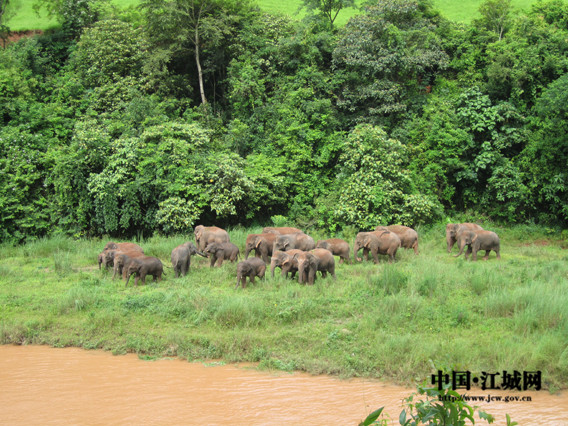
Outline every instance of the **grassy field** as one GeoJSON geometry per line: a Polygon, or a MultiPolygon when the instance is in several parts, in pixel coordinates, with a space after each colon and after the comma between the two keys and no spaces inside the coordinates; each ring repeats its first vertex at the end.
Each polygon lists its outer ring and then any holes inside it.
{"type": "MultiPolygon", "coordinates": [[[[32,9],[35,0],[11,0],[8,11],[9,17],[6,23],[13,31],[31,30],[36,29],[44,30],[56,26],[55,20],[48,18],[45,12],[41,13],[39,17],[32,9]]],[[[435,6],[449,19],[460,22],[469,22],[478,16],[477,10],[482,0],[434,0],[435,6]]],[[[272,13],[280,13],[289,15],[293,17],[301,18],[304,13],[296,14],[301,3],[301,0],[288,0],[284,2],[276,0],[257,0],[257,2],[262,9],[272,13]]],[[[340,12],[336,24],[341,26],[346,24],[349,19],[353,14],[357,13],[356,9],[349,8],[340,12]]],[[[512,0],[512,3],[516,9],[528,9],[536,0],[512,0]]],[[[112,3],[121,8],[138,5],[139,0],[112,0],[112,3]]],[[[355,3],[360,4],[363,2],[359,0],[355,3]]]]}
{"type": "MultiPolygon", "coordinates": [[[[244,289],[234,290],[236,265],[228,263],[210,270],[207,259],[194,258],[189,276],[175,280],[171,268],[162,282],[136,288],[119,280],[113,281],[109,272],[97,270],[96,259],[106,240],[75,241],[65,238],[46,239],[18,247],[0,246],[0,344],[11,343],[98,348],[118,353],[134,352],[145,357],[177,356],[187,359],[216,359],[259,362],[260,368],[303,371],[343,376],[378,377],[406,384],[423,381],[438,369],[496,372],[504,370],[542,370],[543,386],[550,389],[564,388],[568,380],[568,257],[567,244],[558,233],[530,226],[502,229],[487,225],[502,237],[502,260],[472,262],[446,254],[443,225],[428,229],[419,229],[421,254],[417,257],[410,251],[399,252],[396,264],[338,264],[336,280],[318,278],[314,286],[303,286],[294,281],[270,277],[244,289]]],[[[171,249],[185,240],[181,238],[153,238],[140,242],[148,254],[160,257],[167,266],[171,249]]],[[[246,235],[261,229],[229,229],[232,241],[243,249],[246,235]]]]}

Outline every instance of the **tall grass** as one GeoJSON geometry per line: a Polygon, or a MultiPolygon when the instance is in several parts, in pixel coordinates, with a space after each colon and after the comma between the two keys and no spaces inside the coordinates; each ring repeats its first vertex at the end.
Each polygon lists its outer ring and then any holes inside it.
{"type": "MultiPolygon", "coordinates": [[[[175,280],[169,262],[170,250],[185,241],[192,241],[192,236],[154,237],[139,241],[147,254],[159,257],[166,267],[166,277],[156,284],[149,279],[146,286],[125,286],[121,279],[112,280],[112,271],[98,270],[95,259],[107,240],[74,240],[62,237],[41,240],[18,247],[0,246],[0,343],[36,343],[106,349],[116,353],[137,352],[146,356],[179,356],[189,359],[222,358],[229,361],[255,361],[265,368],[294,369],[345,376],[384,377],[407,383],[429,377],[433,368],[486,371],[541,369],[548,388],[563,387],[568,379],[568,322],[567,317],[568,253],[562,248],[560,235],[543,228],[531,230],[538,238],[533,242],[518,228],[498,229],[502,242],[502,260],[472,262],[446,254],[443,224],[419,230],[421,254],[417,256],[410,250],[400,250],[393,265],[383,259],[377,266],[370,262],[336,265],[337,280],[318,278],[312,287],[279,277],[259,280],[245,289],[235,290],[236,263],[225,262],[222,267],[210,268],[208,259],[193,257],[189,275],[175,280]]],[[[259,227],[228,229],[232,240],[243,250],[247,234],[261,232],[259,227]]]]}

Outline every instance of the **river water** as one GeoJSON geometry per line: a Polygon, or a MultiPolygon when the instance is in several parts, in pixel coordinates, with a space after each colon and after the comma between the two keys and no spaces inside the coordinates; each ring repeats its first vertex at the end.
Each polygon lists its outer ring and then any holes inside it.
{"type": "MultiPolygon", "coordinates": [[[[249,366],[191,363],[176,359],[143,361],[133,354],[117,356],[101,351],[88,351],[76,348],[57,349],[44,346],[0,346],[0,425],[103,425],[116,424],[171,425],[183,424],[202,425],[355,425],[381,405],[397,425],[403,399],[415,390],[366,380],[342,380],[325,376],[313,376],[301,373],[271,373],[255,371],[249,366]]],[[[471,390],[469,394],[531,397],[531,402],[500,402],[478,403],[484,410],[496,416],[495,424],[505,425],[505,412],[521,425],[568,425],[568,392],[552,396],[546,391],[534,392],[484,392],[471,390]]],[[[476,419],[476,424],[488,424],[476,419]]]]}

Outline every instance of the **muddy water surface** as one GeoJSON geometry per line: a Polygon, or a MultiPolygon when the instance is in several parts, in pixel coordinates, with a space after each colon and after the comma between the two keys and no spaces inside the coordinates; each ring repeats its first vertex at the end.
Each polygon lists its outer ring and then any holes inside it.
{"type": "MultiPolygon", "coordinates": [[[[116,424],[150,424],[163,425],[184,424],[209,425],[226,424],[259,425],[355,425],[370,412],[383,405],[394,421],[401,411],[401,401],[415,390],[371,381],[353,380],[346,381],[323,376],[318,377],[297,373],[270,374],[235,365],[207,365],[176,360],[142,361],[136,355],[114,356],[109,353],[71,348],[59,349],[42,346],[9,346],[0,346],[0,423],[4,425],[75,424],[101,425],[116,424]]],[[[521,425],[568,425],[568,391],[557,397],[544,391],[536,392],[509,393],[492,391],[491,395],[532,397],[532,402],[504,402],[476,403],[498,418],[495,424],[505,425],[505,412],[521,425]]],[[[470,391],[472,395],[489,393],[470,391]]]]}

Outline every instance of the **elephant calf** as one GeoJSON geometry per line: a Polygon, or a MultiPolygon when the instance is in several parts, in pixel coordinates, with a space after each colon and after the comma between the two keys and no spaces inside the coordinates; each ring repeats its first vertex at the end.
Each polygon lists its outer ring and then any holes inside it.
{"type": "Polygon", "coordinates": [[[117,273],[122,275],[125,280],[127,277],[127,273],[128,267],[134,258],[141,257],[145,255],[137,251],[130,252],[130,251],[125,252],[119,251],[115,251],[113,261],[113,273],[112,280],[116,277],[117,273]]]}
{"type": "MultiPolygon", "coordinates": [[[[294,255],[293,257],[298,263],[298,274],[299,272],[298,282],[301,284],[306,282],[310,285],[313,285],[316,277],[316,273],[318,266],[318,259],[313,253],[309,252],[302,252],[294,255]]],[[[333,257],[329,251],[328,253],[333,257]]]]}
{"type": "Polygon", "coordinates": [[[316,270],[321,272],[323,278],[326,278],[328,271],[334,279],[336,278],[335,271],[335,260],[332,253],[328,250],[323,248],[316,248],[310,252],[316,257],[317,261],[317,268],[316,270]]]}
{"type": "Polygon", "coordinates": [[[454,245],[457,241],[457,237],[460,232],[468,230],[469,231],[483,230],[482,227],[474,223],[463,223],[453,224],[451,223],[446,225],[446,232],[447,252],[450,253],[454,245]]]}
{"type": "Polygon", "coordinates": [[[210,267],[214,267],[214,266],[217,261],[217,266],[221,266],[224,260],[229,260],[234,263],[238,258],[240,253],[238,248],[235,244],[228,242],[224,243],[212,243],[207,246],[204,251],[204,254],[210,257],[210,267]]]}
{"type": "Polygon", "coordinates": [[[349,263],[350,260],[349,255],[350,250],[349,245],[346,241],[341,239],[333,238],[334,239],[320,240],[316,243],[316,248],[320,248],[329,250],[332,254],[340,257],[340,263],[345,262],[349,263]]]}
{"type": "Polygon", "coordinates": [[[130,277],[135,273],[135,286],[137,286],[139,278],[143,284],[145,284],[145,279],[147,275],[151,275],[153,277],[153,281],[161,281],[161,277],[163,273],[163,266],[161,260],[155,257],[143,257],[133,258],[127,269],[127,274],[128,278],[126,282],[127,287],[130,277]]]}
{"type": "Polygon", "coordinates": [[[298,270],[298,263],[294,256],[296,254],[302,253],[303,250],[293,249],[288,251],[277,251],[273,253],[271,261],[271,276],[274,277],[274,271],[276,267],[280,267],[281,271],[282,277],[287,278],[289,272],[294,279],[295,274],[298,270]]]}
{"type": "Polygon", "coordinates": [[[235,289],[241,285],[243,289],[246,287],[246,278],[249,277],[250,283],[254,284],[255,277],[264,278],[266,269],[266,264],[259,258],[255,257],[239,262],[237,266],[237,279],[235,289]]]}
{"type": "Polygon", "coordinates": [[[207,257],[206,255],[197,250],[194,244],[190,242],[185,243],[180,245],[173,249],[171,255],[171,260],[175,275],[175,279],[181,276],[185,276],[189,270],[191,262],[191,256],[197,254],[203,257],[207,257]]]}
{"type": "Polygon", "coordinates": [[[463,230],[457,234],[457,242],[460,249],[459,253],[453,257],[459,257],[463,252],[464,246],[469,245],[465,255],[466,260],[471,252],[472,254],[472,260],[477,262],[477,252],[480,250],[485,250],[484,260],[488,260],[489,256],[491,250],[495,251],[497,259],[500,259],[500,240],[498,236],[495,232],[483,230],[463,230]]]}

